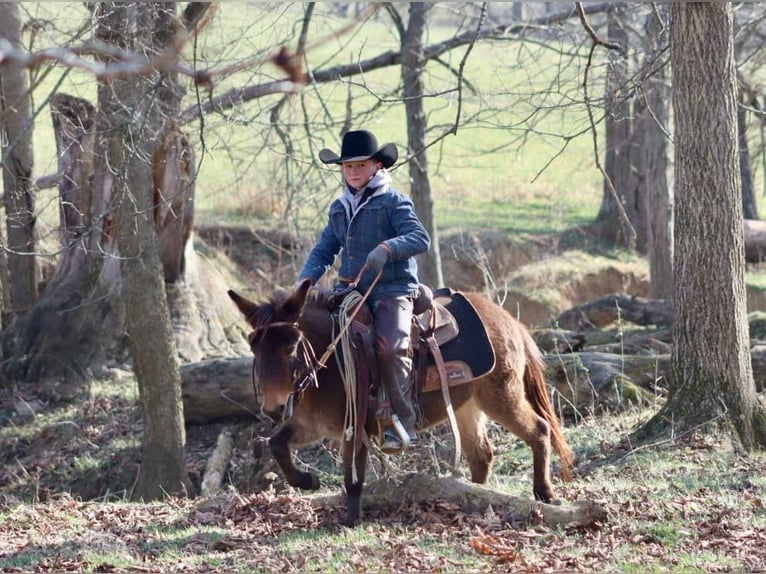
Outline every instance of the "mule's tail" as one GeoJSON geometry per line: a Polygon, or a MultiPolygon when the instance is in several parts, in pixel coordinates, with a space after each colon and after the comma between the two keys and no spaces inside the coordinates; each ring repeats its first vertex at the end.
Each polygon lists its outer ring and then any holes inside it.
{"type": "Polygon", "coordinates": [[[563,480],[568,481],[572,479],[572,471],[574,460],[573,454],[562,432],[561,426],[551,403],[547,390],[547,385],[544,375],[544,363],[538,347],[531,335],[525,329],[524,333],[526,362],[524,375],[525,391],[528,399],[537,413],[546,420],[550,429],[551,443],[560,460],[560,473],[563,480]]]}

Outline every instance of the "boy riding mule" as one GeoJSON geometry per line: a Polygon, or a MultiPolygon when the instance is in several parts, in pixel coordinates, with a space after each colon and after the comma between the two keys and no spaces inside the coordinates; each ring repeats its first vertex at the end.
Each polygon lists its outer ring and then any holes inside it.
{"type": "Polygon", "coordinates": [[[387,170],[396,162],[398,155],[397,147],[391,143],[379,147],[376,137],[368,130],[348,131],[343,137],[340,155],[328,149],[319,151],[319,158],[324,164],[340,165],[343,187],[340,195],[330,206],[327,224],[307,258],[298,276],[315,284],[340,254],[339,283],[347,285],[354,282],[368,298],[367,303],[372,315],[374,346],[382,386],[393,410],[394,427],[384,433],[383,450],[397,451],[418,440],[415,425],[416,415],[410,397],[412,361],[408,354],[410,343],[410,328],[413,311],[413,300],[418,293],[418,280],[415,256],[428,251],[431,239],[416,214],[412,201],[391,186],[392,178],[387,170]]]}
{"type": "MultiPolygon", "coordinates": [[[[338,324],[328,297],[319,289],[311,289],[311,280],[303,280],[293,292],[278,289],[268,301],[256,303],[229,290],[230,296],[253,330],[249,337],[257,379],[256,383],[262,411],[281,423],[269,441],[270,448],[288,483],[301,489],[318,489],[319,481],[315,474],[297,469],[293,463],[291,449],[329,438],[339,441],[342,447],[347,510],[346,523],[355,525],[361,517],[361,499],[368,452],[368,441],[359,441],[347,431],[349,400],[345,379],[344,359],[335,360],[334,346],[337,342],[338,324]]],[[[461,382],[440,391],[438,386],[423,386],[419,399],[419,429],[427,428],[448,420],[448,406],[453,409],[459,443],[474,482],[485,483],[490,473],[493,454],[487,431],[487,415],[520,438],[531,448],[533,456],[533,494],[536,499],[549,503],[554,497],[550,474],[551,446],[560,458],[560,474],[565,481],[571,478],[573,455],[564,437],[548,397],[541,354],[527,329],[499,305],[478,294],[466,293],[461,296],[478,315],[493,351],[494,363],[487,373],[461,382]]],[[[370,401],[364,413],[364,429],[370,437],[376,434],[377,415],[374,401],[370,401]]],[[[468,348],[476,333],[471,331],[459,347],[468,348]]]]}

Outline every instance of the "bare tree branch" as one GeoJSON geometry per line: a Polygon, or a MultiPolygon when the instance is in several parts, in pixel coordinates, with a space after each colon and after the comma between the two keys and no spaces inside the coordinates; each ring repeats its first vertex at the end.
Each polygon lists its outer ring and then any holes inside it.
{"type": "Polygon", "coordinates": [[[604,40],[598,36],[586,18],[585,10],[582,2],[575,2],[579,18],[584,28],[589,35],[595,47],[599,45],[612,50],[618,51],[623,57],[627,56],[624,47],[618,44],[604,40]]]}
{"type": "MultiPolygon", "coordinates": [[[[462,46],[471,45],[480,40],[506,38],[515,34],[522,34],[531,27],[548,26],[563,22],[577,15],[575,8],[539,18],[523,23],[497,25],[487,29],[469,30],[439,43],[424,47],[424,56],[426,60],[437,59],[443,54],[462,46]]],[[[226,110],[249,100],[279,92],[288,87],[277,82],[271,82],[262,86],[252,86],[245,88],[236,88],[209,100],[207,104],[199,108],[192,106],[183,111],[181,115],[181,122],[186,123],[194,120],[199,114],[226,110]]],[[[310,83],[325,83],[387,67],[401,65],[401,55],[400,51],[387,51],[369,59],[348,64],[344,64],[310,72],[306,81],[310,83]]],[[[601,3],[582,7],[582,13],[589,15],[605,12],[610,7],[610,3],[601,3]]]]}

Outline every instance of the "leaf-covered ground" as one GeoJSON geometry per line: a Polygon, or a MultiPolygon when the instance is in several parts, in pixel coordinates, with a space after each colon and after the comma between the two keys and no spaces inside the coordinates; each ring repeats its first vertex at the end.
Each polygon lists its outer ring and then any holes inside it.
{"type": "MultiPolygon", "coordinates": [[[[624,439],[645,412],[607,416],[567,426],[566,434],[577,455],[577,476],[571,483],[554,482],[562,501],[597,500],[608,510],[607,520],[585,526],[548,527],[534,514],[522,521],[495,507],[470,515],[441,499],[422,504],[404,504],[396,511],[366,512],[363,524],[351,530],[341,525],[345,509],[337,506],[313,508],[305,497],[272,477],[272,487],[260,492],[247,492],[247,479],[236,480],[252,462],[251,449],[237,447],[229,471],[233,485],[214,498],[181,498],[146,504],[125,502],[134,472],[141,427],[130,399],[103,395],[87,404],[44,412],[24,421],[5,410],[0,439],[0,572],[635,572],[746,572],[766,569],[766,456],[758,453],[743,457],[717,438],[697,435],[648,447],[630,448],[624,439]],[[82,497],[86,481],[93,497],[82,497]]],[[[527,446],[495,428],[496,459],[491,485],[522,497],[531,494],[530,460],[527,446]]],[[[390,458],[389,467],[373,465],[375,472],[411,471],[446,472],[449,457],[444,445],[425,444],[409,455],[390,458]]],[[[320,471],[330,493],[338,490],[331,447],[302,451],[301,460],[320,471]]],[[[205,443],[198,430],[190,432],[190,468],[198,473],[216,438],[205,443]]]]}

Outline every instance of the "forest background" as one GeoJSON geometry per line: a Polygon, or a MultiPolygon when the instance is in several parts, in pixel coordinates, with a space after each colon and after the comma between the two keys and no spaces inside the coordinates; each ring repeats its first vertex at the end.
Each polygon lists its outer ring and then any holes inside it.
{"type": "MultiPolygon", "coordinates": [[[[446,284],[484,290],[532,326],[554,319],[569,306],[617,291],[648,296],[651,285],[646,259],[609,204],[612,191],[603,174],[609,170],[607,120],[626,120],[624,105],[640,91],[610,91],[615,49],[595,41],[610,38],[606,5],[582,5],[580,13],[557,3],[445,3],[432,8],[422,44],[435,46],[465,34],[470,39],[428,65],[423,101],[434,219],[439,231],[446,284]],[[479,25],[506,32],[491,41],[479,41],[479,25]],[[574,298],[562,297],[568,282],[586,284],[574,298]]],[[[309,84],[285,98],[285,75],[296,62],[274,60],[275,48],[307,40],[305,71],[355,65],[399,50],[408,3],[385,5],[371,15],[363,3],[325,5],[305,30],[306,5],[224,3],[184,49],[185,61],[205,61],[205,70],[220,71],[209,94],[204,83],[188,86],[177,117],[188,119],[208,101],[244,86],[270,86],[276,93],[220,106],[184,125],[195,150],[194,223],[197,249],[220,271],[231,269],[222,284],[237,282],[257,296],[290,282],[338,187],[337,174],[315,161],[321,147],[337,148],[343,127],[364,126],[408,151],[408,119],[398,66],[344,76],[322,85],[309,84]],[[217,258],[216,250],[232,256],[234,264],[217,258]],[[241,252],[236,237],[249,238],[241,252]]],[[[41,509],[56,525],[68,511],[83,517],[84,531],[100,533],[106,556],[80,543],[41,544],[33,538],[3,556],[5,568],[60,567],[70,559],[84,569],[131,568],[133,548],[115,548],[114,523],[94,527],[89,516],[93,507],[67,497],[109,500],[131,498],[141,443],[140,384],[124,369],[124,349],[101,369],[84,362],[76,377],[90,400],[73,403],[60,388],[72,380],[20,362],[13,350],[5,355],[6,373],[49,373],[39,377],[7,377],[3,444],[7,444],[3,510],[9,537],[41,509]],[[91,369],[106,377],[82,378],[91,369]],[[17,505],[16,496],[35,503],[17,505]]],[[[683,563],[691,570],[750,565],[747,552],[763,538],[762,487],[751,467],[722,475],[724,484],[692,481],[699,464],[729,468],[730,462],[699,461],[700,452],[725,450],[726,441],[687,434],[686,450],[672,440],[670,462],[660,454],[614,454],[630,426],[655,411],[663,390],[655,384],[649,401],[619,401],[603,419],[580,416],[581,438],[572,437],[583,460],[582,476],[601,474],[605,483],[591,491],[586,480],[563,492],[566,499],[608,497],[616,524],[567,531],[565,561],[571,568],[584,563],[628,569],[634,557],[600,538],[605,531],[649,551],[635,560],[640,564],[683,563]],[[721,551],[707,550],[721,520],[708,510],[652,526],[653,518],[625,507],[638,499],[656,512],[656,494],[670,517],[681,501],[660,482],[679,473],[687,483],[680,497],[706,508],[705,492],[731,492],[725,512],[745,549],[736,550],[714,538],[721,551]],[[632,468],[642,478],[624,498],[606,490],[611,470],[630,476],[632,468]],[[581,536],[604,553],[600,558],[582,550],[581,536]],[[603,457],[594,472],[586,460],[603,457]],[[645,494],[647,474],[658,477],[645,494]],[[603,433],[609,423],[620,431],[603,433]]],[[[282,522],[249,527],[244,539],[226,527],[201,534],[177,515],[152,535],[157,569],[180,554],[194,568],[230,566],[248,545],[267,545],[260,568],[306,566],[296,556],[310,556],[314,569],[346,569],[348,556],[319,559],[326,549],[349,545],[348,534],[335,532],[335,518],[312,518],[318,548],[282,522]]],[[[418,532],[420,542],[406,551],[407,567],[482,568],[482,560],[544,565],[561,559],[541,550],[561,534],[553,528],[509,530],[507,521],[490,516],[457,518],[439,506],[418,509],[417,522],[470,522],[459,551],[446,542],[453,530],[418,532]],[[505,542],[479,532],[501,529],[505,542]]],[[[60,170],[53,129],[46,117],[49,93],[64,92],[96,103],[100,97],[91,71],[66,68],[53,52],[51,72],[34,77],[34,175],[41,181],[60,170]]],[[[37,17],[32,52],[47,43],[64,49],[89,16],[84,5],[21,3],[22,14],[37,17]]],[[[59,189],[38,186],[35,219],[43,281],[53,280],[60,261],[59,189]]],[[[373,553],[389,566],[404,558],[374,540],[383,534],[404,540],[413,532],[401,526],[413,517],[390,515],[351,548],[352,557],[373,553]]],[[[262,421],[234,426],[241,443],[229,469],[229,480],[241,488],[259,474],[249,454],[262,421]]],[[[300,497],[277,498],[230,499],[212,515],[247,521],[255,505],[302,505],[300,497]]],[[[496,466],[502,486],[529,480],[523,452],[498,429],[497,438],[514,457],[496,466]]],[[[222,426],[188,430],[206,437],[186,450],[194,485],[199,486],[204,459],[222,426]]],[[[242,351],[242,332],[226,326],[227,344],[195,354],[198,361],[242,351]]],[[[747,85],[757,95],[759,51],[745,52],[741,69],[747,85]]],[[[751,101],[746,106],[753,159],[761,156],[759,114],[751,101]]],[[[162,507],[115,505],[107,512],[155,520],[162,507]]],[[[642,27],[648,13],[626,3],[617,14],[642,27]]],[[[739,5],[740,31],[757,30],[760,17],[739,5]]],[[[333,483],[332,449],[318,450],[319,464],[333,483]]],[[[751,293],[757,293],[762,275],[756,262],[746,270],[751,293]]],[[[408,193],[412,177],[403,164],[394,171],[395,182],[408,193]]],[[[749,161],[753,192],[763,184],[762,170],[758,160],[749,161]]],[[[182,515],[198,518],[209,510],[176,501],[182,515]]],[[[626,77],[640,79],[647,52],[640,52],[626,77]]],[[[619,321],[605,331],[610,342],[623,338],[627,326],[619,321]]],[[[747,460],[756,468],[764,462],[758,457],[747,460]]],[[[13,325],[7,333],[29,333],[13,325]]],[[[756,213],[763,194],[754,195],[756,213]]],[[[11,315],[24,312],[6,305],[11,315]]]]}

